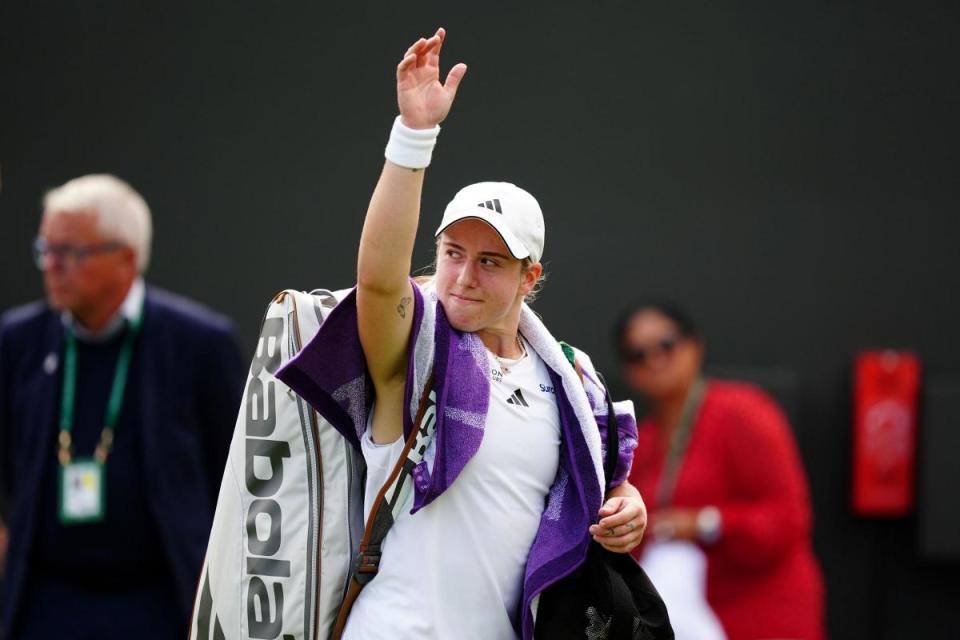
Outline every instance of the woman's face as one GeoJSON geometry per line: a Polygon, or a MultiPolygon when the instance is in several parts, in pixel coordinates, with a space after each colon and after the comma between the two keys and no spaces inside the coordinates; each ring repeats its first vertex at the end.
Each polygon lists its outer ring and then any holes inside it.
{"type": "Polygon", "coordinates": [[[512,256],[501,238],[493,228],[479,219],[464,219],[450,226],[441,234],[437,250],[436,286],[439,299],[452,326],[458,330],[474,332],[486,330],[514,330],[519,317],[519,309],[524,297],[533,287],[539,275],[540,265],[536,263],[524,272],[521,262],[512,256]]]}
{"type": "Polygon", "coordinates": [[[685,336],[669,317],[656,310],[642,310],[634,315],[627,324],[621,343],[621,353],[624,369],[624,377],[631,389],[655,401],[681,393],[685,393],[699,374],[702,358],[702,345],[698,339],[685,336]]]}

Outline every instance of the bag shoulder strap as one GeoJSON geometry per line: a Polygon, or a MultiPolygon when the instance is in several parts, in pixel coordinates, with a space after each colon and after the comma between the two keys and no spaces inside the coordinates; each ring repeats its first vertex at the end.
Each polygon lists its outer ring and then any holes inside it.
{"type": "Polygon", "coordinates": [[[605,490],[609,491],[611,487],[611,480],[616,472],[616,468],[619,456],[619,439],[618,424],[615,409],[607,382],[599,371],[595,372],[603,387],[607,408],[607,413],[606,454],[604,462],[604,468],[606,485],[605,490]]]}
{"type": "Polygon", "coordinates": [[[432,373],[422,394],[411,432],[407,437],[403,448],[391,471],[372,504],[363,535],[358,546],[358,557],[330,639],[338,640],[341,636],[353,604],[363,587],[375,577],[379,569],[382,543],[393,524],[396,516],[405,503],[404,497],[412,490],[412,481],[408,482],[417,461],[421,458],[435,429],[435,406],[434,377],[432,373]]]}

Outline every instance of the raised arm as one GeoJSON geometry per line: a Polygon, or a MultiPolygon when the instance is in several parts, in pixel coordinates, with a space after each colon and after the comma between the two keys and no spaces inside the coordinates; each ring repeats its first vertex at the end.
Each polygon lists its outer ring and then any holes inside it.
{"type": "Polygon", "coordinates": [[[359,335],[377,398],[373,427],[374,439],[378,442],[391,442],[402,434],[403,392],[407,349],[412,323],[413,292],[409,278],[412,255],[419,217],[424,171],[441,122],[449,112],[458,86],[466,71],[466,66],[460,63],[451,69],[444,84],[439,82],[439,56],[446,32],[441,28],[429,39],[421,38],[409,48],[397,68],[397,94],[400,117],[392,133],[385,164],[369,205],[359,246],[357,303],[359,335]]]}

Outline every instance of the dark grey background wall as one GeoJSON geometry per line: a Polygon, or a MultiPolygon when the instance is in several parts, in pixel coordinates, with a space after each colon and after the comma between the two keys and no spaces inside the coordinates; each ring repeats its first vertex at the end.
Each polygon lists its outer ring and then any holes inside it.
{"type": "Polygon", "coordinates": [[[829,585],[829,625],[833,638],[954,638],[960,579],[957,565],[924,559],[918,551],[916,519],[866,522],[849,511],[849,362],[856,349],[876,345],[914,348],[920,353],[929,376],[960,376],[958,215],[958,13],[953,4],[816,2],[693,3],[601,0],[575,3],[419,3],[414,7],[300,3],[232,3],[215,6],[127,3],[6,2],[0,6],[0,309],[24,302],[43,293],[28,255],[44,190],[85,172],[115,172],[139,188],[153,208],[156,233],[150,281],[195,297],[234,317],[249,350],[266,300],[279,288],[351,285],[356,241],[395,107],[392,69],[410,41],[442,24],[450,31],[444,62],[465,61],[471,66],[428,173],[423,232],[415,261],[430,262],[430,229],[455,188],[478,179],[510,179],[538,194],[548,219],[546,258],[551,278],[538,307],[558,336],[586,347],[604,369],[616,370],[607,328],[626,300],[641,292],[666,292],[689,305],[706,331],[713,363],[785,370],[795,382],[795,430],[809,472],[817,516],[816,545],[829,585]]]}

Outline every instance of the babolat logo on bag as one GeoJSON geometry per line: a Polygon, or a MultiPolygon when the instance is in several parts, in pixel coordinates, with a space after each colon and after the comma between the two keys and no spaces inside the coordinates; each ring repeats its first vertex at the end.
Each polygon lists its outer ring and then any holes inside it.
{"type": "Polygon", "coordinates": [[[269,305],[251,366],[223,478],[191,624],[192,640],[248,638],[255,639],[311,640],[328,638],[349,576],[352,549],[362,527],[362,510],[350,506],[363,500],[355,452],[339,433],[273,374],[313,336],[338,298],[327,291],[311,294],[285,290],[269,305]]]}
{"type": "Polygon", "coordinates": [[[245,573],[250,576],[247,585],[247,603],[249,631],[252,638],[278,638],[283,625],[284,580],[291,578],[290,561],[278,556],[283,538],[283,510],[278,499],[284,476],[283,460],[291,457],[290,445],[286,440],[272,439],[276,428],[277,381],[272,377],[281,363],[281,339],[284,334],[284,321],[277,318],[267,318],[263,326],[245,394],[245,449],[244,464],[246,488],[251,498],[246,517],[247,547],[245,558],[245,573]],[[273,594],[271,607],[270,590],[273,594]]]}

